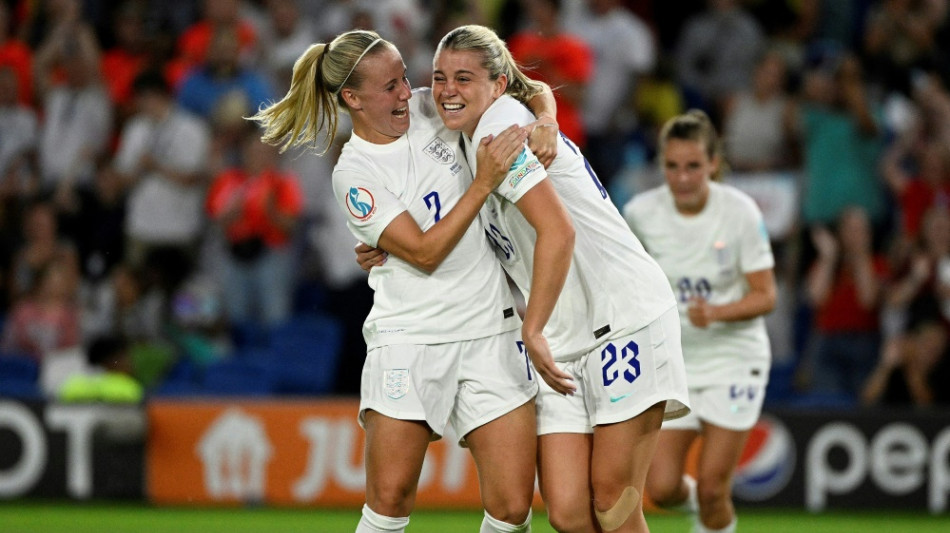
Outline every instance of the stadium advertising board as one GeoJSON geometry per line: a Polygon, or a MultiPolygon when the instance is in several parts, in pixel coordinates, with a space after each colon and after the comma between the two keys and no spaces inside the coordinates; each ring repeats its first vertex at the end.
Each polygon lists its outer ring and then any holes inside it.
{"type": "Polygon", "coordinates": [[[141,499],[144,440],[144,413],[141,408],[103,405],[61,405],[36,402],[23,402],[0,398],[0,500],[27,497],[84,499],[97,498],[141,499]]]}
{"type": "Polygon", "coordinates": [[[745,505],[804,507],[815,512],[830,509],[926,509],[933,513],[947,513],[950,496],[950,412],[905,410],[907,411],[850,410],[839,412],[777,411],[765,415],[753,431],[739,465],[734,486],[737,503],[745,505]]]}
{"type": "MultiPolygon", "coordinates": [[[[364,500],[363,432],[356,420],[358,402],[346,400],[315,402],[239,402],[231,403],[155,401],[148,406],[150,434],[147,450],[147,496],[152,502],[162,504],[228,504],[259,503],[279,505],[300,505],[360,507],[364,500]]],[[[418,507],[475,508],[479,506],[477,476],[469,452],[455,445],[455,437],[448,436],[430,445],[420,482],[417,503],[418,507]]]]}

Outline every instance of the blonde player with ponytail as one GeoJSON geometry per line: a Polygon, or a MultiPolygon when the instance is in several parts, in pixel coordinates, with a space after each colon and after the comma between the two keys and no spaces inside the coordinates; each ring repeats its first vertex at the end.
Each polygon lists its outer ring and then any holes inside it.
{"type": "MultiPolygon", "coordinates": [[[[403,532],[408,524],[428,442],[441,436],[449,423],[476,460],[485,512],[481,532],[529,532],[534,483],[534,398],[538,386],[518,342],[520,321],[502,269],[491,251],[476,213],[522,149],[529,131],[513,125],[467,155],[481,163],[473,179],[458,148],[458,134],[445,129],[427,91],[411,91],[399,51],[372,31],[350,31],[328,43],[312,45],[297,61],[287,96],[251,117],[264,126],[263,141],[285,147],[302,144],[318,147],[321,136],[331,139],[337,131],[337,112],[346,111],[352,118],[353,134],[343,148],[333,172],[333,192],[351,231],[358,240],[390,250],[390,260],[370,273],[369,284],[374,288],[374,305],[363,326],[368,351],[362,374],[359,420],[365,429],[366,501],[356,532],[403,532]]],[[[553,107],[553,97],[539,101],[553,107]]]]}

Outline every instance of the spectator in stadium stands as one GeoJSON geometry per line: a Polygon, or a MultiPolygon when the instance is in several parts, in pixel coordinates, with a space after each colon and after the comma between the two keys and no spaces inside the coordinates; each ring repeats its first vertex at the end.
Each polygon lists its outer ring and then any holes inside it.
{"type": "Polygon", "coordinates": [[[686,22],[677,40],[675,53],[678,78],[693,99],[688,101],[689,106],[702,108],[712,116],[714,121],[719,122],[723,105],[732,94],[751,85],[753,73],[757,59],[764,50],[766,36],[758,22],[748,14],[738,0],[707,0],[707,9],[690,17],[686,22]]]}
{"type": "Polygon", "coordinates": [[[212,35],[205,61],[197,65],[186,74],[178,87],[177,98],[179,104],[185,109],[207,120],[211,119],[218,105],[234,95],[239,95],[244,98],[244,108],[248,116],[273,97],[265,78],[256,71],[242,66],[240,58],[240,44],[237,33],[231,29],[224,27],[216,30],[212,35]]]}
{"type": "Polygon", "coordinates": [[[790,168],[794,162],[790,136],[792,111],[786,88],[787,79],[785,61],[782,55],[776,51],[764,52],[757,62],[750,86],[738,90],[725,98],[723,109],[723,137],[725,154],[732,169],[741,172],[765,172],[790,168]]]}
{"type": "Polygon", "coordinates": [[[258,44],[258,34],[252,23],[241,16],[241,0],[201,0],[203,7],[202,18],[189,26],[177,37],[177,55],[172,68],[174,80],[179,81],[193,68],[198,67],[206,62],[211,51],[216,33],[230,33],[236,40],[236,53],[239,58],[239,62],[245,65],[249,64],[256,52],[258,44]]]}
{"type": "Polygon", "coordinates": [[[610,191],[613,178],[622,168],[624,150],[637,125],[637,119],[633,107],[633,95],[636,89],[636,79],[654,68],[658,52],[650,28],[617,0],[587,0],[587,8],[566,21],[565,27],[567,31],[581,38],[589,46],[594,58],[593,72],[586,87],[582,112],[587,141],[586,157],[603,185],[610,191]]]}
{"type": "Polygon", "coordinates": [[[523,67],[528,77],[546,82],[553,88],[557,107],[557,119],[560,130],[582,149],[586,148],[586,134],[580,109],[584,99],[585,89],[593,70],[593,59],[590,49],[584,41],[563,31],[559,18],[562,0],[522,0],[530,23],[526,28],[510,37],[507,41],[512,55],[523,67]]]}
{"type": "Polygon", "coordinates": [[[17,197],[26,198],[38,192],[38,183],[35,165],[36,152],[39,132],[37,113],[31,108],[23,104],[18,96],[18,72],[12,66],[0,66],[0,140],[0,184],[17,197]]]}
{"type": "Polygon", "coordinates": [[[279,94],[285,93],[289,86],[293,64],[309,45],[319,40],[317,28],[314,20],[300,11],[298,0],[270,0],[265,3],[267,8],[267,22],[261,31],[259,59],[257,63],[267,78],[270,86],[279,94]]]}
{"type": "Polygon", "coordinates": [[[86,403],[97,402],[117,404],[132,404],[141,402],[144,396],[143,386],[133,375],[133,361],[128,342],[121,337],[99,337],[90,342],[86,351],[88,366],[86,371],[67,377],[58,390],[57,400],[67,403],[86,403]]]}
{"type": "Polygon", "coordinates": [[[950,213],[945,206],[935,206],[926,211],[922,219],[919,237],[910,256],[885,292],[885,315],[894,323],[888,325],[887,338],[871,375],[864,383],[862,399],[865,403],[912,403],[918,405],[932,404],[936,395],[946,389],[946,382],[936,378],[947,378],[948,325],[950,327],[950,213]]]}
{"type": "Polygon", "coordinates": [[[11,10],[7,2],[0,2],[0,68],[5,67],[11,68],[15,72],[17,84],[16,98],[19,103],[25,106],[30,106],[33,102],[33,51],[26,43],[15,36],[12,30],[11,10]]]}
{"type": "Polygon", "coordinates": [[[11,270],[11,281],[10,293],[12,298],[18,298],[35,287],[42,272],[51,264],[61,264],[67,271],[77,273],[70,281],[75,286],[79,280],[79,258],[75,245],[61,235],[55,208],[49,200],[35,200],[23,212],[22,230],[23,240],[14,251],[11,270]]]}
{"type": "Polygon", "coordinates": [[[101,53],[97,39],[89,25],[77,18],[60,20],[48,34],[36,52],[34,86],[43,117],[38,148],[38,166],[44,190],[55,191],[59,201],[68,201],[77,188],[90,186],[93,180],[97,160],[106,153],[112,130],[112,106],[102,82],[99,70],[101,53]]]}
{"type": "Polygon", "coordinates": [[[806,298],[814,311],[813,327],[805,362],[810,391],[854,402],[859,396],[863,385],[880,351],[881,341],[879,318],[884,287],[890,273],[886,259],[873,251],[872,230],[866,213],[859,207],[851,207],[842,213],[834,231],[818,226],[812,227],[811,236],[818,254],[805,279],[806,298]]]}
{"type": "Polygon", "coordinates": [[[102,55],[101,70],[108,93],[115,109],[118,123],[124,122],[134,111],[134,106],[132,85],[136,77],[149,66],[152,53],[150,49],[155,43],[150,40],[145,25],[145,4],[137,0],[127,0],[116,9],[112,19],[112,31],[115,41],[113,46],[105,50],[102,55]]]}
{"type": "Polygon", "coordinates": [[[205,122],[176,105],[169,87],[162,73],[147,70],[137,77],[133,87],[138,113],[128,121],[122,131],[113,167],[131,184],[125,230],[130,239],[127,257],[135,264],[140,264],[151,248],[175,248],[185,255],[192,255],[203,235],[204,223],[202,203],[207,181],[206,168],[210,145],[210,132],[205,122]]]}
{"type": "Polygon", "coordinates": [[[802,251],[799,266],[805,269],[813,262],[815,252],[810,236],[810,228],[817,225],[834,226],[845,209],[851,206],[861,207],[871,222],[876,242],[886,229],[885,188],[878,174],[884,139],[881,111],[868,99],[859,61],[854,55],[829,52],[804,72],[801,101],[793,112],[793,142],[798,142],[802,151],[804,175],[800,242],[802,251]]]}
{"type": "Polygon", "coordinates": [[[862,39],[862,53],[870,82],[887,92],[897,92],[907,95],[911,94],[914,69],[930,69],[936,66],[940,52],[936,38],[937,29],[947,21],[948,7],[947,2],[903,0],[876,0],[870,8],[866,17],[862,39]]]}
{"type": "Polygon", "coordinates": [[[211,219],[218,223],[225,235],[228,250],[224,259],[224,277],[222,283],[228,319],[233,323],[255,322],[272,328],[286,321],[292,310],[292,298],[296,280],[295,257],[291,244],[298,218],[302,210],[302,193],[296,176],[280,169],[277,148],[261,143],[258,127],[245,123],[241,165],[227,169],[214,177],[209,189],[206,206],[211,219]]]}
{"type": "Polygon", "coordinates": [[[46,355],[52,352],[78,346],[81,342],[80,321],[80,311],[77,301],[75,278],[78,274],[70,270],[68,263],[52,263],[47,265],[38,273],[34,285],[29,292],[19,297],[14,303],[6,322],[1,343],[3,351],[24,354],[41,363],[46,355]]]}

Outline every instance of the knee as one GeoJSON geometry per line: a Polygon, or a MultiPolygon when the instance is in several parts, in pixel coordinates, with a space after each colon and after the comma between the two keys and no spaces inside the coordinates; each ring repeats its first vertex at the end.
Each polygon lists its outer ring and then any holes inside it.
{"type": "Polygon", "coordinates": [[[680,480],[676,478],[649,475],[647,478],[645,488],[651,499],[658,507],[669,507],[680,503],[681,498],[679,492],[679,488],[680,480]]]}
{"type": "Polygon", "coordinates": [[[642,509],[641,493],[633,486],[627,486],[621,491],[613,493],[614,498],[596,496],[595,490],[594,512],[596,519],[604,531],[610,531],[620,528],[633,515],[642,509]]]}
{"type": "Polygon", "coordinates": [[[701,478],[697,480],[697,497],[701,508],[713,508],[729,498],[730,494],[729,479],[710,478],[701,478]]]}
{"type": "Polygon", "coordinates": [[[415,494],[412,486],[388,480],[371,482],[367,487],[367,504],[378,513],[387,516],[408,516],[413,508],[415,494]]]}
{"type": "Polygon", "coordinates": [[[491,509],[486,509],[491,516],[497,520],[509,524],[516,525],[524,523],[528,518],[531,509],[530,502],[524,504],[516,503],[506,503],[500,506],[496,505],[491,509]]]}
{"type": "Polygon", "coordinates": [[[548,506],[548,519],[549,523],[554,530],[560,533],[586,532],[592,530],[594,522],[594,518],[590,507],[588,504],[584,509],[576,508],[569,508],[562,506],[558,507],[548,506]]]}

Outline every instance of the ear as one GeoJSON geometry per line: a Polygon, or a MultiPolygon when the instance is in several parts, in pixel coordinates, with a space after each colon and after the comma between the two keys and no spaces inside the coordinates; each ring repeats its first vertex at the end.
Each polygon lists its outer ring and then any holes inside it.
{"type": "Polygon", "coordinates": [[[360,99],[358,95],[350,88],[344,88],[340,93],[342,98],[344,102],[350,110],[362,110],[360,99]]]}
{"type": "Polygon", "coordinates": [[[508,80],[507,75],[502,74],[493,82],[492,95],[495,100],[505,93],[508,84],[508,80]]]}

